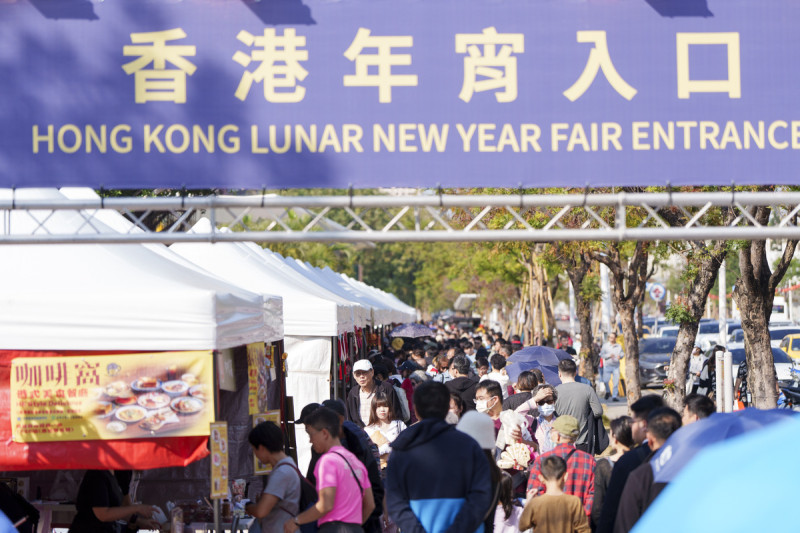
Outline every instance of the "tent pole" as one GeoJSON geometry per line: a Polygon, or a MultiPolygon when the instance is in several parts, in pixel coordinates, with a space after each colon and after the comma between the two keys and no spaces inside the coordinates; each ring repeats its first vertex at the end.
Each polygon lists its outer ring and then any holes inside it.
{"type": "Polygon", "coordinates": [[[332,338],[332,346],[333,368],[333,399],[338,399],[338,368],[339,364],[338,349],[338,336],[332,338]]]}

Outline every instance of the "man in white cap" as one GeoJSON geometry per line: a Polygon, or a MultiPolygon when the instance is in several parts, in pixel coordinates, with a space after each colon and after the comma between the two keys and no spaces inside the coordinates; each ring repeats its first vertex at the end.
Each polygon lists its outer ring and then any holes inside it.
{"type": "Polygon", "coordinates": [[[353,376],[358,385],[350,390],[347,399],[347,419],[364,428],[369,422],[370,409],[372,400],[376,393],[381,392],[385,394],[396,419],[403,420],[403,414],[395,391],[391,383],[381,381],[375,378],[373,367],[369,360],[363,359],[356,362],[353,367],[353,376]]]}

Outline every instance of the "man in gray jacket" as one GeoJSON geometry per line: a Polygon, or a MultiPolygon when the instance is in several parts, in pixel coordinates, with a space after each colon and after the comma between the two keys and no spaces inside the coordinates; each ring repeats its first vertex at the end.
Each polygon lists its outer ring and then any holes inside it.
{"type": "Polygon", "coordinates": [[[558,373],[562,383],[556,387],[557,397],[555,409],[559,416],[564,415],[570,415],[578,419],[579,429],[579,435],[575,442],[577,448],[588,453],[593,453],[589,439],[591,433],[590,428],[594,423],[594,419],[602,417],[603,411],[599,398],[591,386],[574,381],[577,371],[576,363],[570,359],[566,359],[559,362],[558,373]]]}

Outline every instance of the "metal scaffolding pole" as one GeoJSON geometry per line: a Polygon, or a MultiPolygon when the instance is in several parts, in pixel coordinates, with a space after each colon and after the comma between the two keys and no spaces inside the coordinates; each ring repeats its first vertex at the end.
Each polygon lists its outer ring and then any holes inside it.
{"type": "Polygon", "coordinates": [[[547,195],[543,194],[477,195],[433,194],[400,195],[294,196],[272,195],[176,197],[123,197],[84,199],[31,199],[20,191],[0,190],[0,244],[235,242],[413,242],[526,241],[530,242],[696,240],[726,239],[730,240],[783,239],[800,237],[797,219],[800,208],[800,192],[733,192],[574,194],[547,195]],[[84,220],[80,228],[61,231],[53,228],[52,217],[59,212],[70,212],[84,220]],[[100,221],[109,210],[123,214],[132,225],[128,232],[113,231],[100,221]],[[757,206],[770,206],[774,215],[768,224],[760,224],[750,212],[757,206]],[[714,207],[733,209],[735,215],[726,226],[720,217],[713,216],[714,207]],[[169,222],[154,230],[145,221],[158,213],[169,222]],[[189,231],[198,217],[209,218],[208,229],[189,231]],[[675,217],[665,217],[665,213],[680,214],[681,225],[674,225],[675,217]]]}

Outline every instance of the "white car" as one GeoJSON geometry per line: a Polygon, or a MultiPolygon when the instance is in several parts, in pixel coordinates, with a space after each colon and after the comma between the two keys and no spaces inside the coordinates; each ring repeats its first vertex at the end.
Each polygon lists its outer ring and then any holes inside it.
{"type": "MultiPolygon", "coordinates": [[[[787,384],[793,380],[792,376],[793,360],[782,350],[778,348],[772,348],[772,353],[778,381],[787,384]]],[[[739,366],[745,358],[745,351],[744,347],[734,347],[732,346],[727,349],[732,355],[732,372],[735,380],[739,366]]]]}
{"type": "Polygon", "coordinates": [[[678,337],[679,326],[665,326],[660,328],[659,327],[658,336],[661,337],[678,337]]]}

